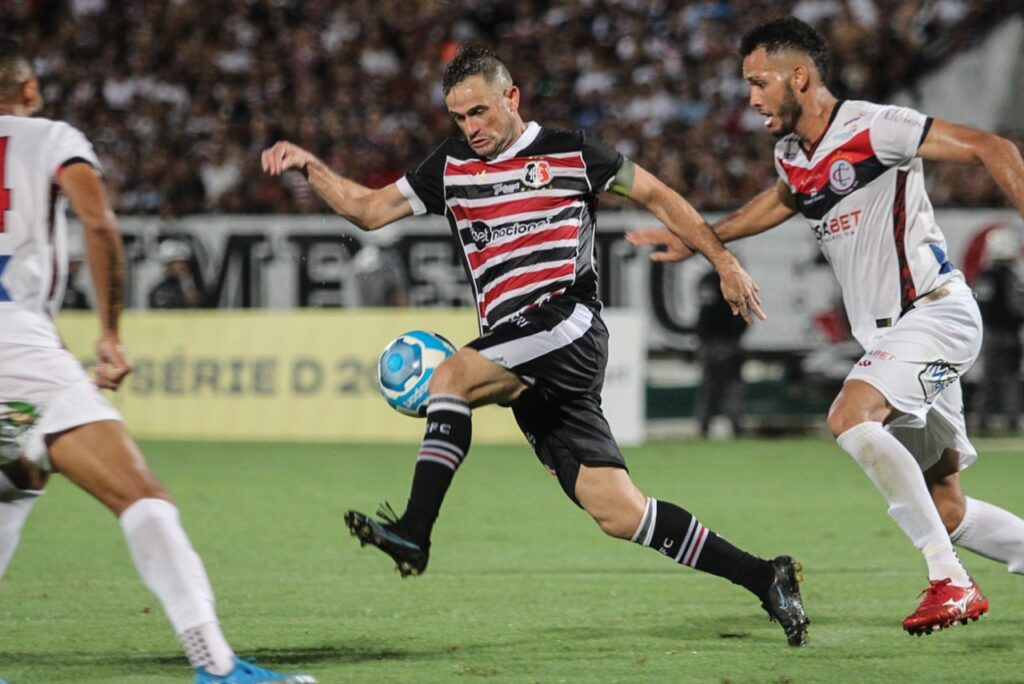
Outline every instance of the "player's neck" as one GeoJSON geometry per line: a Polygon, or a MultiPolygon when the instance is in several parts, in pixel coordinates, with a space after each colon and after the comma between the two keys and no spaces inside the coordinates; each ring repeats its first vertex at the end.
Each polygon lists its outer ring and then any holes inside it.
{"type": "Polygon", "coordinates": [[[814,146],[821,138],[827,129],[832,118],[834,110],[838,105],[838,100],[826,88],[821,88],[802,108],[802,114],[796,126],[795,131],[805,149],[814,146]]]}
{"type": "Polygon", "coordinates": [[[503,153],[513,145],[521,138],[527,127],[525,123],[521,118],[517,116],[515,123],[507,139],[495,151],[489,158],[497,157],[503,153]]]}
{"type": "Polygon", "coordinates": [[[0,115],[19,116],[23,117],[27,116],[31,116],[31,110],[28,108],[22,105],[7,103],[0,103],[0,115]]]}

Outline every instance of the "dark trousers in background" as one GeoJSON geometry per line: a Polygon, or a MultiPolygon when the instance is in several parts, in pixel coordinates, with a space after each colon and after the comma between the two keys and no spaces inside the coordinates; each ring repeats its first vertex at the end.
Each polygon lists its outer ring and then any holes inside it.
{"type": "Polygon", "coordinates": [[[1008,431],[1017,432],[1020,427],[1021,399],[1022,386],[1020,374],[1021,370],[1022,347],[1019,336],[1015,333],[998,330],[986,329],[982,348],[983,370],[984,380],[979,388],[978,397],[978,418],[979,428],[986,429],[990,427],[992,416],[1000,412],[1006,417],[1005,424],[1008,431]]]}
{"type": "Polygon", "coordinates": [[[734,436],[740,433],[739,421],[743,405],[744,395],[744,386],[741,375],[744,352],[738,341],[725,339],[704,341],[697,356],[701,364],[701,382],[696,411],[702,437],[708,437],[711,419],[718,415],[724,415],[730,422],[734,436]]]}

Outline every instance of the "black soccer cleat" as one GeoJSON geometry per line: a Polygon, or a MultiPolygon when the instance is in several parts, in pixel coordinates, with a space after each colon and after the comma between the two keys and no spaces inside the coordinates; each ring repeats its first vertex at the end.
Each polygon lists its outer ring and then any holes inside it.
{"type": "Polygon", "coordinates": [[[352,535],[358,538],[362,546],[370,544],[378,548],[387,554],[395,561],[398,572],[404,577],[420,575],[426,568],[429,557],[429,544],[423,545],[412,540],[401,528],[396,515],[390,505],[386,503],[378,509],[377,515],[385,520],[381,522],[354,510],[347,511],[344,516],[346,524],[352,535]]]}
{"type": "Polygon", "coordinates": [[[772,621],[777,621],[783,628],[790,646],[798,647],[804,645],[808,638],[807,632],[810,621],[804,611],[798,582],[803,581],[802,565],[788,556],[779,556],[770,561],[772,575],[767,594],[762,601],[762,606],[772,621]]]}

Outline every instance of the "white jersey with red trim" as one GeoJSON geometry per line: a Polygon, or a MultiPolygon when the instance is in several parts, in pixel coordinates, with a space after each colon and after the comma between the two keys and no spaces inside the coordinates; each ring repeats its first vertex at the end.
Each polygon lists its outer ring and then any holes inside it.
{"type": "Polygon", "coordinates": [[[62,346],[52,320],[59,309],[66,283],[68,254],[65,216],[67,201],[58,190],[57,177],[67,163],[81,160],[100,168],[91,144],[82,133],[66,123],[52,120],[0,115],[0,342],[51,347],[62,346]]]}
{"type": "Polygon", "coordinates": [[[805,151],[794,133],[780,140],[775,147],[775,165],[780,176],[794,195],[798,211],[807,219],[823,253],[837,277],[854,337],[867,349],[872,338],[883,333],[911,306],[914,300],[960,274],[947,259],[946,241],[937,224],[925,189],[922,160],[916,156],[933,120],[912,109],[857,101],[838,102],[825,133],[810,151],[805,151]]]}

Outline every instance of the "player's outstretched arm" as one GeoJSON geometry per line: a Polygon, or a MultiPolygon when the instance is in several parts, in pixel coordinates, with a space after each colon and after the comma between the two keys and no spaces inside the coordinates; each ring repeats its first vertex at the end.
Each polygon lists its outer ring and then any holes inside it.
{"type": "Polygon", "coordinates": [[[316,192],[334,211],[342,215],[363,230],[374,230],[412,214],[413,209],[407,200],[393,183],[376,191],[334,173],[324,162],[308,151],[288,141],[281,141],[263,151],[261,160],[264,172],[276,177],[291,168],[303,172],[316,192]]]}
{"type": "Polygon", "coordinates": [[[1024,160],[1018,147],[1006,138],[987,132],[935,118],[917,155],[927,160],[945,161],[957,163],[984,165],[988,172],[1021,213],[1024,214],[1024,160]]]}
{"type": "Polygon", "coordinates": [[[119,322],[123,304],[125,276],[124,271],[125,258],[122,241],[114,214],[108,202],[105,187],[97,171],[89,164],[79,163],[66,167],[57,178],[61,189],[69,199],[72,208],[80,220],[95,293],[95,304],[101,321],[101,334],[96,344],[97,362],[94,371],[96,385],[108,389],[116,389],[132,369],[132,364],[119,339],[119,322]]]}
{"type": "MultiPolygon", "coordinates": [[[[785,221],[795,213],[793,198],[787,186],[779,180],[776,186],[761,193],[738,210],[734,212],[712,226],[713,230],[724,243],[763,232],[785,221]]],[[[652,261],[661,262],[682,261],[694,253],[677,234],[665,228],[650,228],[628,232],[625,237],[634,245],[664,246],[666,250],[653,252],[650,256],[652,261]]]]}
{"type": "Polygon", "coordinates": [[[700,252],[714,267],[720,276],[723,295],[735,315],[740,315],[749,323],[753,321],[753,317],[766,318],[761,308],[757,285],[699,214],[685,199],[643,168],[626,159],[612,185],[612,191],[632,199],[643,206],[666,225],[683,246],[692,252],[700,252]]]}

